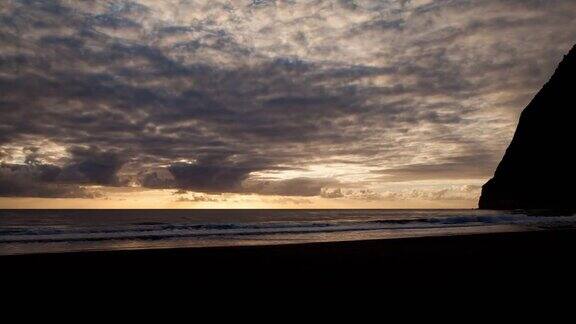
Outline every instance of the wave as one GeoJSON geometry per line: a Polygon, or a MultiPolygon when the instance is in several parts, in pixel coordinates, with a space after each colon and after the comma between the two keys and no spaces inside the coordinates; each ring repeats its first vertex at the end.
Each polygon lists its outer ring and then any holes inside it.
{"type": "Polygon", "coordinates": [[[157,222],[140,222],[109,227],[101,226],[48,226],[24,227],[16,226],[0,228],[0,243],[64,242],[81,241],[126,240],[153,240],[175,238],[200,238],[210,236],[268,235],[281,234],[327,233],[357,231],[396,230],[408,230],[442,228],[499,225],[533,226],[546,228],[555,227],[576,227],[576,216],[531,216],[519,214],[509,214],[505,215],[469,215],[442,217],[423,217],[407,219],[346,220],[308,221],[293,221],[246,223],[187,223],[173,224],[157,222]]]}

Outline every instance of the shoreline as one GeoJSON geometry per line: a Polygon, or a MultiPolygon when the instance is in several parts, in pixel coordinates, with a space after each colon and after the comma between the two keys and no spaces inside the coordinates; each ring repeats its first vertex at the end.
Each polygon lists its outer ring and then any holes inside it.
{"type": "Polygon", "coordinates": [[[97,274],[98,278],[116,280],[123,278],[128,281],[146,277],[148,281],[153,281],[161,275],[170,274],[169,280],[185,279],[192,280],[196,286],[231,285],[247,283],[264,286],[271,281],[284,284],[299,284],[308,283],[325,286],[344,280],[364,281],[385,280],[387,285],[394,285],[390,278],[415,282],[444,281],[455,282],[472,278],[476,280],[499,280],[514,272],[514,281],[542,279],[550,280],[571,277],[576,271],[572,258],[576,244],[576,230],[546,230],[542,231],[499,233],[374,240],[293,244],[283,245],[156,249],[142,250],[99,251],[0,256],[3,272],[18,277],[34,275],[35,280],[59,278],[69,280],[91,274],[97,274]],[[203,278],[198,283],[195,278],[203,278]]]}
{"type": "MultiPolygon", "coordinates": [[[[2,243],[0,243],[0,257],[6,256],[25,255],[84,253],[96,253],[149,250],[196,249],[225,248],[237,248],[261,246],[266,247],[289,245],[303,245],[331,243],[340,243],[362,241],[413,239],[432,237],[463,236],[489,234],[541,231],[544,229],[514,226],[510,225],[479,225],[461,227],[457,226],[452,228],[436,227],[448,230],[442,233],[432,232],[411,233],[406,236],[405,229],[398,229],[384,233],[380,230],[371,230],[363,231],[363,238],[357,238],[355,231],[341,231],[327,232],[331,234],[337,233],[341,235],[330,238],[308,238],[307,234],[317,234],[313,232],[307,232],[304,237],[298,238],[294,234],[287,238],[279,238],[262,240],[259,235],[245,234],[236,234],[235,238],[224,241],[219,239],[213,240],[204,240],[200,242],[180,241],[174,241],[170,244],[162,245],[105,245],[100,248],[81,247],[66,249],[55,247],[43,250],[39,249],[21,253],[7,253],[8,249],[2,251],[2,243]]],[[[115,241],[109,239],[82,239],[91,242],[99,242],[115,241]]],[[[64,243],[70,240],[61,241],[46,241],[45,244],[64,243]]],[[[42,244],[42,242],[32,241],[23,244],[42,244]]],[[[134,239],[124,239],[129,243],[134,239]]],[[[426,230],[434,229],[434,227],[427,227],[426,230]]],[[[325,233],[323,230],[316,233],[325,233]]],[[[407,229],[413,231],[415,229],[407,229]]]]}

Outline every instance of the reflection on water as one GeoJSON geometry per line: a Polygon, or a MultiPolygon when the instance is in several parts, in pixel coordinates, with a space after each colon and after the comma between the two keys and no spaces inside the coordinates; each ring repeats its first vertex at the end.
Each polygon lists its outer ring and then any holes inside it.
{"type": "Polygon", "coordinates": [[[143,210],[79,210],[73,211],[0,211],[0,254],[18,254],[75,251],[145,249],[156,248],[284,244],[432,236],[533,230],[551,228],[574,227],[576,216],[569,212],[567,216],[557,216],[553,213],[535,213],[467,210],[143,210]]]}

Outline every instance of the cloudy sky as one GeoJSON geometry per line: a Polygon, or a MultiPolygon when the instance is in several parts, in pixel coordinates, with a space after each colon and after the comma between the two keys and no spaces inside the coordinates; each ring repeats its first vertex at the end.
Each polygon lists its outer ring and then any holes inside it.
{"type": "Polygon", "coordinates": [[[165,208],[214,207],[357,208],[476,207],[480,186],[490,177],[511,138],[520,112],[553,72],[556,65],[576,41],[576,2],[572,0],[397,0],[284,1],[156,0],[1,0],[0,11],[0,207],[148,207],[165,208]]]}

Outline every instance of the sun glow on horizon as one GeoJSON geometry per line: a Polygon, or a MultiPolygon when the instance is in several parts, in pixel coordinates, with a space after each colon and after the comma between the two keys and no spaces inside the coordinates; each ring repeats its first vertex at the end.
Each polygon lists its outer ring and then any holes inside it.
{"type": "Polygon", "coordinates": [[[274,1],[180,0],[32,1],[2,0],[0,10],[0,208],[476,208],[482,184],[491,177],[513,135],[520,111],[549,77],[576,37],[576,1],[493,1],[465,2],[424,0],[362,1],[274,1]]]}

